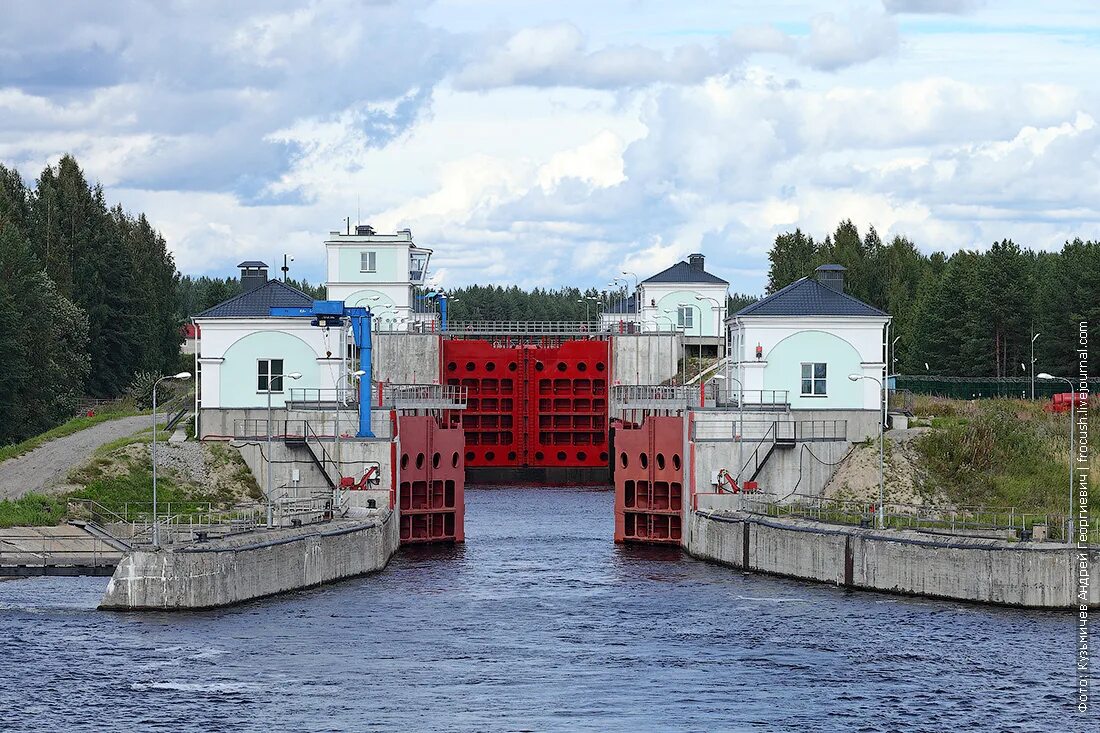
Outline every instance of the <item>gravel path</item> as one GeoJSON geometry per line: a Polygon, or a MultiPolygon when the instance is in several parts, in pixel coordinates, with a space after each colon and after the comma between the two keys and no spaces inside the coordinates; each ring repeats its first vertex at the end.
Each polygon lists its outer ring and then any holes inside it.
{"type": "Polygon", "coordinates": [[[150,416],[143,415],[123,418],[98,424],[73,434],[47,442],[29,453],[0,463],[0,499],[15,499],[31,492],[44,492],[64,485],[69,472],[90,460],[96,448],[104,444],[136,433],[150,426],[150,416]]]}

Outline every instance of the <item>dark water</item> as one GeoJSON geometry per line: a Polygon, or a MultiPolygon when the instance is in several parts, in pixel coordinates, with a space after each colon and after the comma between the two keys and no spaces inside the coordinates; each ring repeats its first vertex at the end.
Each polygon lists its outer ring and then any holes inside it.
{"type": "Polygon", "coordinates": [[[605,491],[528,489],[474,490],[467,492],[467,543],[463,548],[404,551],[380,574],[227,610],[194,614],[111,614],[94,611],[105,579],[41,579],[0,583],[0,730],[200,730],[207,731],[352,730],[659,730],[1087,730],[1088,723],[1070,712],[1074,642],[1070,617],[892,597],[752,575],[691,560],[674,551],[616,547],[612,542],[612,494],[605,491]]]}

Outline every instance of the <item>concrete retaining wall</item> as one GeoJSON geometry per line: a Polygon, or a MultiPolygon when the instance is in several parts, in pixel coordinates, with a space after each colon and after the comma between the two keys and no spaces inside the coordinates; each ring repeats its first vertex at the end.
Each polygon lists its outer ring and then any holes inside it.
{"type": "Polygon", "coordinates": [[[191,610],[224,606],[365,574],[383,569],[399,545],[397,513],[379,509],[371,519],[347,520],[300,528],[250,534],[215,542],[168,549],[133,551],[126,555],[115,571],[100,605],[100,609],[115,610],[163,609],[168,610],[191,610]]]}
{"type": "Polygon", "coordinates": [[[612,365],[612,378],[614,382],[622,384],[657,384],[662,383],[676,375],[679,361],[682,357],[682,337],[678,332],[673,334],[665,333],[654,333],[613,335],[611,341],[612,365]]]}
{"type": "Polygon", "coordinates": [[[397,384],[428,384],[439,383],[440,349],[441,338],[439,333],[389,333],[381,332],[372,334],[372,380],[376,382],[382,381],[397,384]]]}
{"type": "MultiPolygon", "coordinates": [[[[832,583],[845,587],[1034,608],[1078,608],[1076,577],[1079,556],[1075,549],[1051,543],[1020,543],[965,537],[941,537],[909,531],[877,531],[823,524],[802,520],[769,518],[742,513],[716,513],[693,512],[684,545],[692,556],[748,570],[832,583]]],[[[1100,606],[1100,587],[1093,585],[1089,592],[1089,605],[1100,606]]],[[[1100,567],[1100,550],[1092,549],[1090,559],[1091,567],[1100,567]]]]}
{"type": "MultiPolygon", "coordinates": [[[[852,444],[843,441],[797,443],[793,448],[776,448],[756,479],[762,491],[781,497],[794,492],[818,497],[835,472],[836,465],[850,450],[852,444]]],[[[713,491],[715,473],[723,468],[734,474],[750,457],[757,444],[747,440],[742,443],[740,457],[737,442],[695,442],[695,471],[697,492],[713,491]]]]}

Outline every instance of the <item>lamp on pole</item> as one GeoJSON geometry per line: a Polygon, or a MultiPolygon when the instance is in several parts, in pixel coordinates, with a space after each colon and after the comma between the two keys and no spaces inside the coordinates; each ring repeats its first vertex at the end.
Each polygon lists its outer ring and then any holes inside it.
{"type": "MultiPolygon", "coordinates": [[[[343,476],[341,466],[342,465],[340,423],[340,417],[341,405],[347,406],[347,395],[343,392],[343,399],[340,390],[340,383],[353,377],[360,378],[367,373],[361,369],[353,372],[345,372],[337,379],[336,388],[335,433],[335,451],[336,468],[338,475],[343,476]]],[[[339,483],[334,491],[333,504],[334,513],[339,503],[339,483]]]]}
{"type": "Polygon", "coordinates": [[[272,478],[273,464],[272,441],[272,407],[271,398],[273,391],[273,383],[277,378],[279,382],[279,391],[282,392],[283,379],[288,378],[296,380],[301,378],[302,374],[298,372],[276,376],[271,375],[269,370],[267,382],[267,441],[266,504],[266,524],[268,528],[272,528],[273,516],[273,483],[272,478]]]}
{"type": "Polygon", "coordinates": [[[1045,372],[1037,375],[1038,380],[1058,380],[1065,381],[1070,388],[1073,398],[1071,402],[1071,414],[1069,434],[1069,453],[1068,457],[1069,467],[1069,499],[1065,542],[1070,543],[1070,535],[1071,535],[1074,498],[1073,485],[1074,440],[1075,434],[1076,410],[1076,391],[1071,380],[1064,377],[1058,377],[1045,372]]]}
{"type": "Polygon", "coordinates": [[[152,420],[153,425],[151,457],[152,463],[152,541],[154,547],[159,547],[159,526],[157,514],[157,481],[158,477],[156,449],[157,441],[157,388],[161,381],[168,379],[185,380],[193,376],[188,372],[181,372],[174,375],[166,375],[155,380],[152,391],[152,407],[153,411],[152,420]]]}
{"type": "MultiPolygon", "coordinates": [[[[670,370],[673,378],[677,372],[677,361],[675,355],[674,340],[676,329],[676,325],[671,316],[660,314],[655,314],[655,320],[663,319],[669,321],[670,331],[670,370]]],[[[658,323],[658,329],[660,324],[658,323]]]]}
{"type": "MultiPolygon", "coordinates": [[[[885,524],[884,503],[884,431],[885,417],[880,414],[879,419],[880,436],[879,434],[880,451],[879,492],[877,512],[877,524],[880,529],[884,528],[885,524]]],[[[880,399],[882,398],[883,386],[883,382],[874,376],[851,374],[847,377],[853,382],[864,379],[868,379],[876,382],[880,388],[880,399]]]]}
{"type": "MultiPolygon", "coordinates": [[[[699,311],[700,329],[700,336],[701,334],[701,305],[690,303],[679,303],[678,306],[682,308],[695,308],[699,311]]],[[[699,362],[698,367],[698,374],[701,374],[702,370],[702,349],[701,336],[698,345],[698,358],[699,362]]],[[[687,332],[685,327],[685,337],[687,332]]]]}
{"type": "Polygon", "coordinates": [[[628,271],[622,271],[620,274],[633,277],[635,289],[634,290],[634,297],[636,305],[636,315],[641,323],[642,319],[642,304],[640,299],[639,286],[639,279],[637,275],[628,271]]]}
{"type": "MultiPolygon", "coordinates": [[[[714,303],[713,310],[715,314],[716,321],[721,322],[721,305],[717,299],[712,297],[695,295],[696,301],[708,300],[714,303]]],[[[726,360],[726,365],[725,372],[727,377],[729,376],[728,361],[728,342],[726,337],[724,325],[723,326],[723,354],[726,360]]],[[[700,324],[700,338],[702,336],[701,322],[700,324]]],[[[701,310],[700,312],[700,321],[701,319],[701,310]]]]}
{"type": "Polygon", "coordinates": [[[1036,362],[1035,353],[1035,341],[1041,334],[1041,332],[1034,332],[1031,339],[1030,373],[1031,377],[1030,384],[1030,396],[1031,400],[1035,400],[1035,366],[1036,362]]]}

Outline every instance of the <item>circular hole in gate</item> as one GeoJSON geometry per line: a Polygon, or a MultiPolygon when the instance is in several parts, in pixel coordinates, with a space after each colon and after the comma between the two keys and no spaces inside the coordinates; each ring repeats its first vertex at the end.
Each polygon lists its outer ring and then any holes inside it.
{"type": "Polygon", "coordinates": [[[672,460],[674,468],[678,471],[681,467],[681,459],[679,454],[673,454],[672,460]]]}
{"type": "Polygon", "coordinates": [[[602,372],[606,369],[605,364],[602,362],[597,362],[596,365],[596,370],[602,372]]]}
{"type": "Polygon", "coordinates": [[[407,468],[409,464],[410,458],[408,454],[403,454],[400,461],[401,468],[403,469],[407,468]]]}
{"type": "Polygon", "coordinates": [[[537,451],[535,454],[535,458],[537,461],[541,461],[544,459],[544,455],[541,451],[537,451]]]}
{"type": "Polygon", "coordinates": [[[439,468],[441,463],[441,454],[438,452],[434,452],[432,462],[433,468],[439,468]]]}
{"type": "Polygon", "coordinates": [[[424,453],[418,453],[416,459],[416,468],[419,469],[423,468],[425,460],[425,456],[424,453]]]}
{"type": "Polygon", "coordinates": [[[540,372],[544,370],[544,365],[541,361],[537,361],[539,362],[536,362],[535,367],[536,371],[540,371],[540,372]]]}
{"type": "Polygon", "coordinates": [[[510,362],[508,366],[508,370],[513,372],[517,370],[518,367],[516,362],[510,362]]]}
{"type": "Polygon", "coordinates": [[[576,366],[577,370],[581,372],[585,372],[587,369],[587,364],[584,362],[579,362],[576,366]]]}
{"type": "Polygon", "coordinates": [[[648,457],[646,453],[641,453],[639,458],[641,467],[645,470],[648,466],[648,457]]]}
{"type": "Polygon", "coordinates": [[[559,451],[557,455],[558,461],[562,461],[566,460],[567,454],[563,451],[559,451]]]}
{"type": "Polygon", "coordinates": [[[454,362],[449,362],[447,366],[447,370],[450,371],[456,371],[457,369],[457,364],[454,362]]]}
{"type": "Polygon", "coordinates": [[[492,451],[487,451],[485,454],[485,458],[487,461],[491,461],[495,459],[495,453],[492,451]]]}
{"type": "Polygon", "coordinates": [[[491,372],[495,370],[496,366],[497,365],[493,362],[488,362],[485,366],[486,371],[491,372]]]}
{"type": "Polygon", "coordinates": [[[470,372],[474,371],[476,365],[472,362],[466,362],[465,367],[466,371],[470,372]]]}
{"type": "Polygon", "coordinates": [[[465,455],[466,461],[470,462],[474,460],[475,456],[474,452],[470,451],[468,451],[465,455]]]}
{"type": "Polygon", "coordinates": [[[583,451],[579,451],[577,454],[577,459],[581,461],[585,461],[587,458],[587,454],[583,451]]]}
{"type": "Polygon", "coordinates": [[[600,460],[606,463],[609,457],[608,453],[606,452],[601,452],[600,455],[600,460]]]}
{"type": "Polygon", "coordinates": [[[507,454],[509,462],[510,461],[514,461],[517,457],[517,456],[516,452],[512,451],[511,451],[507,454]]]}
{"type": "Polygon", "coordinates": [[[620,460],[622,468],[628,468],[628,456],[626,452],[622,452],[620,455],[620,460]]]}
{"type": "Polygon", "coordinates": [[[451,459],[452,467],[457,467],[459,463],[460,456],[458,452],[453,452],[451,459]]]}
{"type": "Polygon", "coordinates": [[[556,365],[556,369],[560,372],[565,372],[567,369],[567,363],[560,361],[556,365]]]}
{"type": "Polygon", "coordinates": [[[656,461],[658,469],[664,470],[665,466],[665,458],[662,452],[656,455],[656,461]]]}

